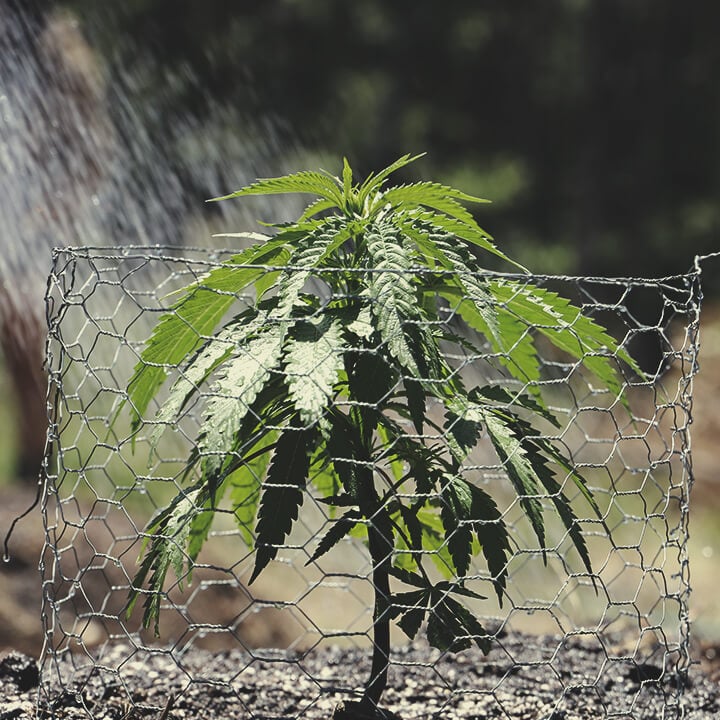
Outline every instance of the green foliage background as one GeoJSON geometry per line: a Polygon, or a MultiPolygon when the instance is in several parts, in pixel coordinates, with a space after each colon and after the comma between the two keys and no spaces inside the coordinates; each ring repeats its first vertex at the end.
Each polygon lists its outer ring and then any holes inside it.
{"type": "Polygon", "coordinates": [[[422,173],[495,201],[484,220],[511,255],[537,272],[655,276],[685,271],[695,253],[716,250],[720,215],[720,84],[719,5],[711,0],[678,3],[671,0],[461,0],[441,4],[428,0],[242,0],[212,0],[128,0],[122,3],[68,0],[99,48],[119,72],[138,72],[140,96],[164,110],[157,114],[158,136],[176,113],[209,109],[195,84],[182,80],[192,74],[209,96],[282,120],[289,136],[316,154],[333,156],[324,164],[334,167],[341,148],[360,175],[389,163],[402,151],[429,151],[422,173]],[[170,88],[165,73],[170,70],[178,75],[170,88]]]}

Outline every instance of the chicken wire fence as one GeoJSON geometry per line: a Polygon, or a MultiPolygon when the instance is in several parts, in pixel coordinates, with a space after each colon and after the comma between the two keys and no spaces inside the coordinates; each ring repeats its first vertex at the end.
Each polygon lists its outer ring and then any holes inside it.
{"type": "MultiPolygon", "coordinates": [[[[159,596],[137,580],[140,559],[154,538],[148,522],[180,492],[192,504],[185,462],[195,451],[204,408],[214,396],[211,383],[173,421],[163,420],[164,394],[134,422],[126,390],[152,329],[177,299],[177,291],[229,259],[231,253],[189,249],[86,248],[56,250],[47,293],[50,430],[42,508],[47,538],[42,560],[44,644],[40,708],[48,716],[105,718],[188,717],[327,718],[340,700],[354,697],[368,678],[373,639],[374,577],[362,522],[318,558],[318,547],[344,516],[321,500],[332,481],[319,465],[302,491],[298,521],[263,573],[250,585],[255,560],[253,516],[263,477],[242,491],[255,500],[248,509],[219,504],[207,540],[188,578],[184,545],[159,596]],[[143,605],[150,597],[159,600],[159,635],[142,625],[143,605]],[[131,593],[140,595],[135,608],[127,612],[131,593]]],[[[402,717],[607,718],[680,717],[689,658],[687,524],[692,471],[689,432],[701,294],[698,268],[689,274],[657,280],[518,276],[513,278],[567,297],[618,339],[619,347],[642,360],[644,375],[617,358],[621,392],[607,388],[577,360],[543,342],[543,332],[532,333],[543,361],[537,379],[520,389],[544,400],[558,423],[540,422],[538,433],[564,450],[573,467],[556,470],[557,483],[576,519],[571,525],[558,519],[553,491],[537,493],[545,514],[545,540],[542,546],[513,487],[486,433],[462,464],[462,476],[493,498],[507,532],[507,581],[500,604],[488,565],[480,552],[464,574],[465,602],[478,625],[465,623],[455,635],[456,647],[431,648],[421,631],[412,641],[393,625],[385,706],[402,711],[402,717]],[[573,470],[585,480],[600,513],[596,514],[571,478],[573,470]],[[579,533],[591,561],[589,569],[578,552],[579,533]]],[[[497,353],[484,345],[445,343],[443,356],[467,386],[488,384],[512,391],[497,353]]],[[[423,517],[437,528],[436,543],[423,551],[432,580],[441,584],[451,541],[444,537],[439,515],[423,517]]],[[[379,491],[392,485],[408,508],[418,499],[417,490],[406,489],[388,454],[373,467],[379,491]]],[[[449,444],[440,406],[435,422],[420,429],[404,424],[414,442],[441,448],[449,444]]],[[[409,551],[398,535],[392,561],[407,568],[409,551]]],[[[185,376],[181,364],[165,368],[171,382],[185,376]]],[[[327,290],[320,275],[313,291],[326,301],[327,290]]],[[[253,297],[238,297],[233,311],[253,303],[253,297]]],[[[443,322],[458,323],[449,304],[443,322]]]]}

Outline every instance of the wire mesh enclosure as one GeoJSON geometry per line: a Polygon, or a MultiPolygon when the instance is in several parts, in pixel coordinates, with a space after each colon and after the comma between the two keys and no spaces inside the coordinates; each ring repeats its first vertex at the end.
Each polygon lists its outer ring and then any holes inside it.
{"type": "MultiPolygon", "coordinates": [[[[299,515],[286,540],[273,547],[262,574],[256,576],[258,512],[269,468],[243,458],[212,511],[194,507],[197,465],[213,451],[202,439],[209,402],[237,403],[237,397],[208,381],[170,416],[173,386],[198,383],[184,361],[160,368],[168,388],[138,418],[126,392],[148,338],[181,289],[226,262],[229,252],[116,249],[57,250],[47,293],[51,428],[43,501],[46,541],[42,564],[45,649],[42,660],[41,710],[49,715],[103,718],[188,717],[329,718],[338,702],[353,698],[369,678],[377,596],[375,568],[367,545],[374,517],[356,517],[324,500],[342,495],[337,475],[307,452],[309,482],[299,488],[290,478],[276,484],[277,513],[292,490],[299,515]],[[141,573],[142,559],[158,538],[174,547],[162,591],[148,587],[152,572],[141,573]],[[158,531],[152,519],[175,501],[191,509],[184,522],[158,531]],[[199,514],[209,537],[196,558],[187,549],[188,534],[197,531],[199,514]],[[158,621],[143,628],[143,613],[153,605],[158,621]]],[[[388,689],[382,703],[406,718],[679,718],[688,664],[688,497],[692,479],[689,432],[700,303],[698,272],[657,280],[488,275],[481,278],[516,288],[528,283],[572,300],[644,368],[640,373],[621,357],[611,358],[618,380],[616,388],[600,382],[586,365],[543,340],[554,328],[527,330],[543,359],[536,378],[522,384],[506,376],[503,357],[462,325],[455,302],[442,302],[442,359],[465,387],[492,387],[494,407],[505,413],[512,397],[542,398],[551,415],[532,419],[538,441],[560,448],[571,463],[552,465],[552,479],[530,498],[516,492],[509,467],[517,458],[499,454],[487,421],[476,421],[477,440],[457,471],[462,480],[493,501],[498,513],[473,524],[473,558],[458,583],[466,611],[450,642],[429,644],[410,613],[415,602],[404,585],[392,630],[388,689]],[[527,512],[537,502],[545,519],[541,538],[527,512]],[[494,536],[507,543],[501,571],[491,550],[494,536]],[[558,513],[558,497],[565,498],[572,515],[558,513]],[[506,535],[493,536],[488,529],[503,525],[506,535]],[[508,578],[498,592],[500,572],[508,578]]],[[[419,553],[397,528],[387,555],[394,587],[419,570],[442,589],[464,524],[449,532],[442,489],[408,485],[400,449],[406,441],[450,457],[460,432],[443,407],[430,404],[422,428],[398,410],[389,422],[402,431],[389,443],[381,428],[372,439],[379,451],[369,462],[375,489],[390,519],[414,507],[421,514],[428,539],[419,553]]],[[[421,615],[429,636],[443,634],[434,615],[445,613],[445,595],[421,615]]],[[[283,365],[273,371],[287,386],[315,383],[314,377],[283,365]]],[[[312,343],[317,366],[343,362],[334,346],[312,343]]],[[[356,402],[338,395],[329,399],[333,418],[359,411],[356,402]]],[[[226,350],[260,366],[265,360],[225,338],[226,350]]],[[[310,290],[324,306],[332,299],[321,273],[310,290]]],[[[256,302],[249,296],[233,298],[228,318],[256,302]]],[[[258,417],[269,436],[277,438],[281,420],[258,417]]],[[[282,424],[299,434],[308,430],[300,415],[282,424]]],[[[366,399],[370,411],[382,400],[366,399]]],[[[310,313],[307,326],[319,336],[310,313]]]]}

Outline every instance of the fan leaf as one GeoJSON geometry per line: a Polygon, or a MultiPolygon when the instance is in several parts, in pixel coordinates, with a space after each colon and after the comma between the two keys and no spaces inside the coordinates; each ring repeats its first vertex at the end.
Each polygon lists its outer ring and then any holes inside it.
{"type": "Polygon", "coordinates": [[[314,432],[289,426],[280,436],[263,486],[256,528],[256,558],[254,568],[248,583],[253,583],[268,563],[276,557],[278,549],[283,543],[298,515],[299,509],[303,502],[303,495],[307,480],[314,432]]]}
{"type": "Polygon", "coordinates": [[[312,194],[333,202],[335,206],[342,206],[342,196],[339,186],[327,176],[319,172],[307,171],[302,171],[279,177],[261,179],[232,193],[220,197],[212,198],[210,202],[225,200],[246,196],[257,195],[288,194],[312,194]]]}
{"type": "Polygon", "coordinates": [[[417,319],[417,298],[413,287],[408,277],[411,262],[407,252],[397,237],[397,229],[390,224],[377,225],[368,231],[366,237],[367,247],[373,268],[369,278],[372,309],[377,321],[378,329],[392,356],[414,377],[419,377],[419,369],[406,337],[405,324],[417,319]]]}
{"type": "Polygon", "coordinates": [[[305,564],[306,566],[312,563],[328,552],[344,538],[363,518],[356,509],[352,509],[344,514],[342,517],[332,523],[330,528],[326,534],[322,537],[315,551],[305,564]]]}
{"type": "Polygon", "coordinates": [[[304,423],[310,425],[320,420],[324,414],[340,371],[344,366],[343,352],[345,348],[342,328],[339,322],[326,315],[298,322],[294,325],[291,336],[286,343],[284,350],[286,380],[289,393],[304,423]]]}
{"type": "Polygon", "coordinates": [[[225,363],[213,387],[213,392],[207,403],[204,415],[205,435],[199,440],[199,447],[204,457],[204,475],[211,475],[219,469],[226,454],[232,449],[241,423],[255,399],[269,378],[272,371],[278,367],[286,331],[284,325],[271,325],[264,333],[238,349],[233,357],[225,363]]]}

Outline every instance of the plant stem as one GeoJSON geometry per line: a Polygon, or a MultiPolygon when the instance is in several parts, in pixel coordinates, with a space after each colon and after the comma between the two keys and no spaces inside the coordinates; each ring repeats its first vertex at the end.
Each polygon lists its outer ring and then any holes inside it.
{"type": "Polygon", "coordinates": [[[390,598],[389,573],[392,556],[392,528],[384,508],[380,508],[369,518],[371,522],[368,528],[369,549],[373,568],[372,578],[375,597],[373,620],[373,649],[372,666],[361,703],[369,710],[375,710],[387,685],[390,648],[390,623],[389,616],[390,598]]]}

